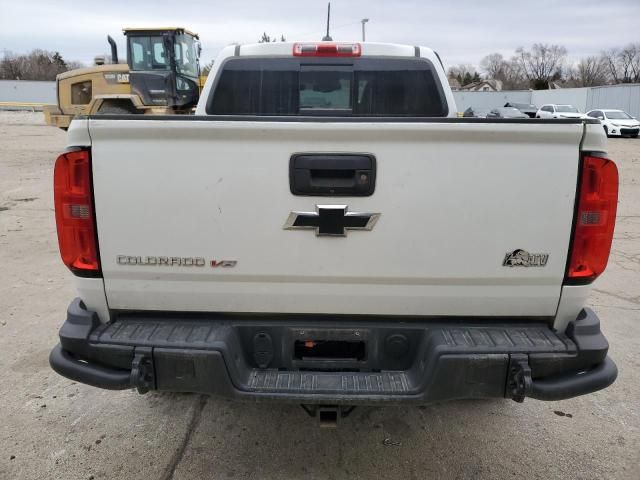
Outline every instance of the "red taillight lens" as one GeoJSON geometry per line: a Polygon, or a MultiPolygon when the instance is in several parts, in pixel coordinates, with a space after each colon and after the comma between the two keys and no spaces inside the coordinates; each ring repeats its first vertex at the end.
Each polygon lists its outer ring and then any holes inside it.
{"type": "Polygon", "coordinates": [[[361,56],[361,45],[358,43],[329,43],[325,42],[319,43],[312,42],[308,43],[295,43],[293,47],[293,56],[314,57],[357,57],[361,56]]]}
{"type": "Polygon", "coordinates": [[[578,206],[576,211],[575,226],[571,248],[571,255],[567,271],[567,279],[580,283],[587,283],[593,280],[605,270],[610,252],[614,229],[616,215],[618,194],[618,171],[614,162],[604,158],[584,156],[582,166],[582,172],[578,195],[578,206]]]}
{"type": "Polygon", "coordinates": [[[60,253],[63,261],[75,274],[97,276],[100,271],[92,194],[90,154],[88,150],[75,150],[60,155],[56,160],[54,172],[54,202],[60,253]]]}

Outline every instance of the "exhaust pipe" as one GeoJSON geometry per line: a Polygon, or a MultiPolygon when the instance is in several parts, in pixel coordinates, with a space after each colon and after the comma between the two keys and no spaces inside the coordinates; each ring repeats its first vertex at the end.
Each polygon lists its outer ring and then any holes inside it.
{"type": "Polygon", "coordinates": [[[107,38],[109,45],[110,43],[111,51],[112,63],[117,65],[118,61],[117,47],[116,43],[113,38],[109,35],[108,34],[107,38]]]}

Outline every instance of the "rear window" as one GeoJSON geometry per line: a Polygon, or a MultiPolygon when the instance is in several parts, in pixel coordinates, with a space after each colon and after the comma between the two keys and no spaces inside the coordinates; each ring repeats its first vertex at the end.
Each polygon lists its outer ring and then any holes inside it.
{"type": "Polygon", "coordinates": [[[313,115],[346,116],[418,116],[436,117],[446,116],[448,112],[442,89],[430,62],[424,59],[358,58],[343,59],[339,58],[306,59],[288,58],[254,58],[230,58],[222,67],[207,105],[207,113],[212,115],[261,116],[275,115],[280,116],[313,115]]]}

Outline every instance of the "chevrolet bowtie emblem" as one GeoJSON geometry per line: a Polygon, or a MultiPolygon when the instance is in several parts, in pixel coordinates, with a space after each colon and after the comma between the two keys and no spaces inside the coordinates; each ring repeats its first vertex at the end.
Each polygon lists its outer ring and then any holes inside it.
{"type": "Polygon", "coordinates": [[[348,207],[345,205],[316,205],[316,212],[303,212],[297,211],[291,212],[283,228],[288,230],[297,229],[314,229],[317,236],[345,236],[347,230],[372,230],[380,215],[379,213],[348,212],[348,207]]]}

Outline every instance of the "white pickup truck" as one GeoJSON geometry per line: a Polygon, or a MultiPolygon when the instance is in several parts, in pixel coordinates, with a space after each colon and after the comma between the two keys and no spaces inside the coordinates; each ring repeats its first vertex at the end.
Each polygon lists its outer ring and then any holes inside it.
{"type": "Polygon", "coordinates": [[[606,137],[596,119],[541,120],[456,118],[456,107],[439,57],[429,48],[387,44],[318,42],[229,46],[222,51],[208,79],[194,116],[97,116],[73,120],[66,149],[55,165],[55,208],[61,256],[75,277],[79,297],[72,302],[49,361],[58,374],[101,388],[201,392],[240,399],[286,401],[337,408],[361,404],[425,403],[457,398],[500,397],[558,400],[592,392],[609,386],[618,375],[596,315],[584,306],[591,284],[607,265],[616,215],[618,178],[616,165],[606,157],[606,137]]]}

